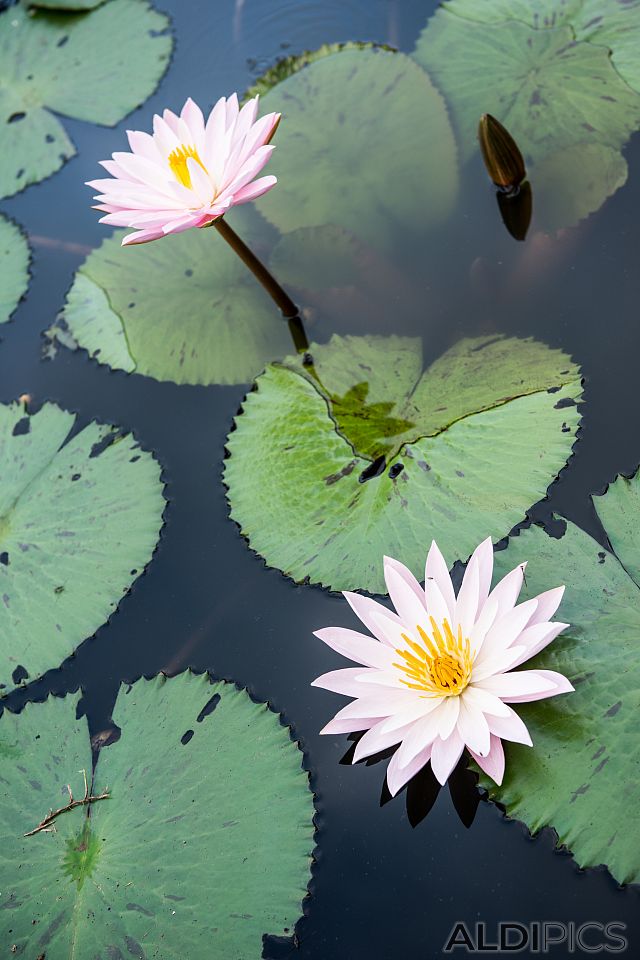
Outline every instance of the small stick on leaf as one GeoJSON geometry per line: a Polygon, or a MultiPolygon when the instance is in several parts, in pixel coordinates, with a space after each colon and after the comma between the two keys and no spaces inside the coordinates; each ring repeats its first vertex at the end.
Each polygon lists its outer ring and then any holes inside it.
{"type": "Polygon", "coordinates": [[[60,815],[80,806],[85,806],[100,800],[110,799],[110,794],[108,790],[98,795],[90,794],[89,787],[86,774],[86,770],[82,770],[84,782],[84,795],[82,799],[78,800],[74,800],[70,784],[66,784],[69,795],[69,803],[62,807],[56,810],[50,810],[46,817],[33,829],[22,836],[26,837],[32,836],[40,832],[55,832],[54,820],[60,815]]]}

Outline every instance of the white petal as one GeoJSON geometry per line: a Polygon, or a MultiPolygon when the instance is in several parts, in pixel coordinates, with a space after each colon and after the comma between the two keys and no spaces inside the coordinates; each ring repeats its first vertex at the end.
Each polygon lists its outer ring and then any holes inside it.
{"type": "Polygon", "coordinates": [[[504,577],[491,592],[489,596],[497,600],[499,608],[498,615],[501,616],[514,606],[519,595],[522,585],[526,563],[522,563],[504,577]]]}
{"type": "Polygon", "coordinates": [[[479,590],[479,577],[478,562],[473,556],[466,569],[456,603],[455,626],[461,625],[464,638],[468,638],[474,624],[478,610],[479,590]]]}
{"type": "Polygon", "coordinates": [[[363,675],[363,669],[360,665],[359,667],[348,668],[331,671],[322,675],[313,681],[310,686],[316,687],[347,696],[356,697],[366,696],[367,688],[357,679],[363,675]]]}
{"type": "Polygon", "coordinates": [[[333,649],[347,658],[360,663],[383,670],[390,670],[396,653],[380,643],[355,631],[339,627],[329,627],[315,631],[315,635],[333,649]]]}
{"type": "Polygon", "coordinates": [[[453,626],[455,611],[455,593],[449,572],[443,556],[434,539],[432,543],[427,556],[425,572],[425,589],[427,580],[434,580],[438,586],[441,594],[447,605],[449,622],[453,626]]]}
{"type": "Polygon", "coordinates": [[[520,645],[518,638],[527,625],[537,606],[537,601],[532,599],[509,610],[502,616],[497,619],[487,634],[475,661],[478,666],[490,658],[498,656],[508,648],[516,644],[520,645]]]}
{"type": "Polygon", "coordinates": [[[354,764],[361,760],[374,755],[393,746],[401,741],[406,732],[410,729],[410,724],[385,733],[381,731],[382,721],[369,729],[357,743],[353,758],[354,764]]]}
{"type": "Polygon", "coordinates": [[[555,689],[555,685],[551,680],[540,675],[537,671],[529,670],[509,673],[503,673],[488,677],[475,684],[504,700],[508,700],[512,697],[527,696],[543,693],[555,689]]]}
{"type": "Polygon", "coordinates": [[[389,763],[387,770],[387,784],[391,795],[395,796],[402,788],[407,783],[428,763],[431,755],[431,746],[427,746],[421,753],[417,755],[411,763],[404,768],[399,768],[397,759],[398,755],[398,751],[394,754],[389,763]]]}
{"type": "Polygon", "coordinates": [[[384,571],[385,580],[390,597],[400,618],[409,629],[414,631],[417,624],[424,624],[426,620],[426,610],[423,601],[417,596],[415,591],[402,573],[385,558],[384,571]]]}
{"type": "Polygon", "coordinates": [[[461,755],[464,748],[464,744],[456,729],[446,741],[436,738],[431,748],[431,764],[433,772],[438,781],[442,786],[446,782],[450,774],[455,767],[461,755]]]}
{"type": "Polygon", "coordinates": [[[544,622],[528,626],[523,632],[518,639],[518,645],[525,646],[525,651],[512,666],[515,667],[537,655],[543,649],[551,643],[569,624],[559,622],[551,623],[544,622]]]}
{"type": "Polygon", "coordinates": [[[438,733],[441,722],[440,715],[443,709],[443,701],[437,707],[425,716],[413,723],[403,739],[398,751],[398,757],[397,762],[400,769],[404,768],[420,753],[433,742],[438,733]]]}
{"type": "Polygon", "coordinates": [[[485,714],[500,717],[505,717],[509,715],[510,708],[494,694],[488,692],[480,687],[468,685],[460,696],[466,700],[468,699],[474,706],[485,714]]]}
{"type": "Polygon", "coordinates": [[[482,711],[476,707],[469,698],[463,698],[460,704],[459,716],[457,722],[457,730],[460,736],[467,746],[475,752],[481,755],[487,755],[490,745],[490,732],[488,723],[482,711]]]}
{"type": "Polygon", "coordinates": [[[537,596],[536,598],[538,605],[529,625],[531,626],[544,621],[549,621],[556,612],[564,595],[565,587],[561,586],[547,591],[537,596]]]}
{"type": "Polygon", "coordinates": [[[426,698],[416,695],[412,703],[398,711],[392,716],[388,716],[381,728],[381,732],[388,733],[401,727],[412,723],[430,713],[438,707],[442,699],[437,697],[431,698],[426,698]]]}
{"type": "Polygon", "coordinates": [[[387,620],[398,627],[401,633],[402,627],[400,619],[383,605],[371,599],[352,592],[344,591],[343,595],[356,615],[372,634],[380,641],[388,645],[397,647],[400,642],[395,642],[396,634],[390,639],[386,629],[382,628],[376,619],[378,615],[385,618],[383,623],[387,620]]]}
{"type": "Polygon", "coordinates": [[[526,726],[516,712],[509,708],[509,717],[499,717],[491,716],[487,718],[491,733],[503,739],[532,746],[532,741],[530,735],[526,726]]]}
{"type": "Polygon", "coordinates": [[[490,536],[478,545],[471,558],[476,560],[478,567],[479,580],[478,601],[478,611],[481,612],[489,594],[493,572],[493,544],[490,536]]]}
{"type": "Polygon", "coordinates": [[[489,753],[484,757],[482,757],[470,750],[470,754],[483,771],[494,780],[497,785],[501,784],[503,779],[505,766],[505,759],[503,746],[501,740],[496,736],[492,734],[489,753]]]}
{"type": "Polygon", "coordinates": [[[504,651],[492,657],[487,657],[480,663],[474,663],[471,676],[470,682],[476,685],[484,686],[485,679],[504,672],[512,668],[516,662],[521,656],[525,648],[521,646],[508,647],[505,651],[504,651]]]}
{"type": "Polygon", "coordinates": [[[543,670],[527,671],[536,674],[541,678],[549,682],[553,686],[549,690],[542,692],[507,696],[503,698],[512,703],[529,702],[554,696],[565,693],[573,692],[574,688],[567,678],[555,671],[543,670]]]}

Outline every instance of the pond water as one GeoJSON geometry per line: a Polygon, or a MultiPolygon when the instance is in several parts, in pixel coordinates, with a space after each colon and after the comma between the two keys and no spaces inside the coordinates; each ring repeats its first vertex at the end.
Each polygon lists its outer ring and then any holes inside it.
{"type": "MultiPolygon", "coordinates": [[[[109,370],[79,352],[60,349],[53,360],[42,359],[42,332],[54,322],[78,265],[105,237],[82,183],[97,176],[97,162],[124,145],[124,129],[147,129],[152,112],[179,107],[189,95],[204,106],[235,89],[244,90],[280,56],[337,41],[370,40],[410,51],[435,4],[424,0],[194,0],[157,0],[156,6],[171,16],[176,42],[171,66],[153,97],[114,130],[76,121],[65,122],[79,153],[53,177],[2,203],[2,209],[25,227],[34,250],[29,294],[1,335],[0,398],[4,403],[28,392],[36,404],[48,399],[78,413],[82,424],[97,419],[134,431],[143,448],[153,450],[162,466],[168,500],[166,523],[154,560],[110,621],[59,668],[12,697],[12,705],[81,687],[94,731],[108,721],[120,680],[192,668],[236,681],[282,714],[302,743],[317,802],[317,847],[311,891],[293,940],[266,939],[263,956],[345,960],[438,957],[455,921],[487,922],[490,937],[497,921],[624,922],[632,956],[640,939],[637,889],[619,887],[604,868],[579,871],[569,854],[556,851],[550,830],[532,840],[522,825],[505,819],[495,805],[481,801],[471,827],[464,826],[445,787],[425,818],[426,798],[414,790],[380,806],[385,764],[340,765],[349,744],[345,737],[320,737],[318,732],[342,703],[342,698],[309,688],[314,677],[342,665],[338,656],[312,637],[312,630],[328,624],[355,625],[341,597],[314,586],[293,584],[251,551],[230,519],[221,478],[225,439],[248,386],[180,386],[109,370]]],[[[582,367],[586,381],[581,436],[568,467],[530,516],[541,521],[558,512],[606,542],[589,497],[622,473],[631,474],[637,466],[640,425],[637,385],[640,222],[640,136],[636,134],[625,151],[630,170],[628,182],[598,213],[558,238],[545,238],[533,224],[525,243],[516,243],[504,228],[479,156],[464,167],[456,214],[439,230],[429,232],[419,249],[412,237],[394,254],[413,290],[360,312],[347,303],[343,319],[336,310],[315,316],[310,334],[324,342],[335,332],[421,335],[429,360],[462,336],[495,333],[534,337],[569,353],[582,367]]],[[[467,821],[473,814],[474,779],[459,775],[453,787],[467,821]]],[[[211,257],[220,242],[211,230],[211,257]]]]}

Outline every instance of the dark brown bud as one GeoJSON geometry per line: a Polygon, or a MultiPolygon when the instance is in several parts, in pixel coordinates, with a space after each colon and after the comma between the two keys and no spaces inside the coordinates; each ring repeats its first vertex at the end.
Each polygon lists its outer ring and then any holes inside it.
{"type": "Polygon", "coordinates": [[[481,150],[486,168],[492,181],[497,186],[507,190],[515,188],[522,182],[526,175],[525,164],[521,153],[513,138],[501,123],[488,113],[481,117],[479,124],[478,134],[481,150]]]}

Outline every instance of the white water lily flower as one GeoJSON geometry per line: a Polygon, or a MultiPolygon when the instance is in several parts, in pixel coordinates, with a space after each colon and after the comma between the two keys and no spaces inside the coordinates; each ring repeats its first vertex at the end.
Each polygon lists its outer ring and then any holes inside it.
{"type": "Polygon", "coordinates": [[[479,766],[498,784],[502,782],[505,762],[502,739],[533,745],[526,726],[509,704],[541,699],[572,691],[573,685],[560,673],[543,669],[514,670],[549,644],[568,624],[550,621],[563,596],[564,587],[558,587],[517,605],[526,564],[516,567],[490,591],[493,568],[493,546],[489,537],[475,550],[469,562],[457,597],[443,556],[434,540],[427,556],[424,590],[406,566],[390,558],[384,558],[385,581],[397,614],[373,600],[345,591],[345,598],[374,638],[342,627],[327,627],[314,634],[335,650],[361,666],[333,671],[318,678],[312,685],[355,698],[320,732],[327,735],[367,730],[356,746],[353,763],[400,743],[387,769],[388,788],[393,796],[429,761],[437,780],[444,785],[466,747],[479,766]]]}

